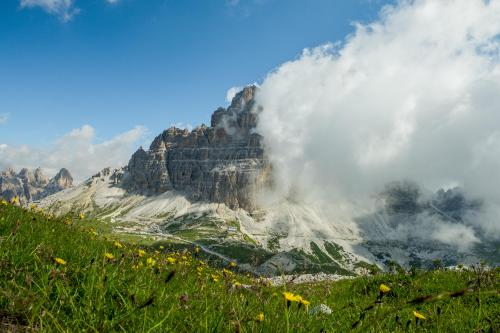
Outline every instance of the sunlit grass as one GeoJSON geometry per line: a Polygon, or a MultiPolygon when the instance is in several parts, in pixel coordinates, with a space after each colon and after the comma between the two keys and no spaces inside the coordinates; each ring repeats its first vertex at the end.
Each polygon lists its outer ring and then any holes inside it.
{"type": "Polygon", "coordinates": [[[151,246],[137,245],[121,239],[102,236],[90,221],[76,213],[72,217],[56,218],[43,214],[35,207],[26,211],[2,200],[0,207],[0,331],[29,330],[56,332],[94,331],[99,332],[125,331],[132,332],[342,332],[350,331],[391,332],[431,331],[436,332],[494,332],[499,329],[500,307],[498,289],[499,271],[457,272],[442,271],[383,274],[335,282],[271,287],[264,281],[240,271],[237,262],[228,262],[222,267],[215,268],[206,263],[199,248],[174,249],[167,245],[151,246]],[[317,310],[321,303],[331,308],[331,315],[317,310]]]}

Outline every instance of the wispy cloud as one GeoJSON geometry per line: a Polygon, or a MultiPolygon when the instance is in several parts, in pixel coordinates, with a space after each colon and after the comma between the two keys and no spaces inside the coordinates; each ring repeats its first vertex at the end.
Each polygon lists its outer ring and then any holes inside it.
{"type": "Polygon", "coordinates": [[[106,141],[96,142],[96,133],[94,128],[88,124],[81,127],[74,129],[60,138],[50,147],[42,148],[35,148],[27,145],[13,146],[5,144],[0,144],[0,169],[11,167],[18,169],[24,167],[34,168],[40,166],[50,174],[54,174],[62,167],[68,168],[78,182],[106,167],[119,167],[126,164],[131,154],[143,138],[147,130],[142,126],[137,126],[106,141]]]}
{"type": "Polygon", "coordinates": [[[49,14],[57,16],[61,21],[66,22],[70,21],[72,18],[80,12],[79,8],[75,7],[73,0],[20,0],[20,4],[21,8],[40,8],[49,14]]]}
{"type": "Polygon", "coordinates": [[[0,116],[0,124],[5,124],[8,120],[10,116],[10,114],[8,113],[1,113],[0,116]]]}
{"type": "Polygon", "coordinates": [[[240,2],[240,0],[226,0],[226,5],[231,6],[237,6],[240,2]]]}
{"type": "Polygon", "coordinates": [[[106,0],[104,1],[110,4],[116,4],[120,2],[120,0],[106,0]]]}

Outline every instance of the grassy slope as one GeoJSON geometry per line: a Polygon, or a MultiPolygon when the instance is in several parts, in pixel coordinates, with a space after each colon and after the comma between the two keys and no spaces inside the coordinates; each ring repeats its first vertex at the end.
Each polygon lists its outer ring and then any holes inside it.
{"type": "Polygon", "coordinates": [[[85,221],[74,219],[50,219],[43,215],[0,203],[0,331],[25,330],[74,332],[78,331],[177,332],[319,332],[345,332],[350,330],[368,332],[428,331],[437,332],[486,332],[500,329],[499,270],[487,273],[434,271],[364,277],[332,283],[290,285],[285,288],[311,301],[311,308],[322,303],[333,309],[332,314],[311,316],[294,302],[288,309],[282,295],[285,287],[269,287],[252,278],[229,273],[204,265],[195,253],[171,253],[166,249],[147,248],[143,257],[138,256],[138,246],[127,242],[122,249],[114,246],[114,241],[94,234],[85,221]],[[392,290],[377,301],[380,283],[388,284],[392,290]],[[417,322],[413,314],[415,309],[428,318],[417,322]],[[235,282],[253,285],[248,289],[234,286],[235,282]],[[407,302],[428,295],[439,296],[418,300],[413,305],[407,302]],[[177,264],[166,263],[167,256],[176,258],[177,264]],[[66,265],[55,264],[56,257],[66,260],[66,265]],[[148,267],[147,258],[153,258],[157,263],[148,267]],[[265,315],[261,323],[255,317],[261,312],[265,315]],[[107,251],[116,258],[109,260],[104,257],[107,251]],[[452,297],[448,292],[463,291],[452,297]],[[219,280],[214,282],[212,274],[219,280]]]}

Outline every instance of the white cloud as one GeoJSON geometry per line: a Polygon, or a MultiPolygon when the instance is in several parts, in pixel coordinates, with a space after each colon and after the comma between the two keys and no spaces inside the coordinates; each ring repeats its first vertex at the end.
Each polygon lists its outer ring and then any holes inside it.
{"type": "Polygon", "coordinates": [[[121,0],[105,0],[107,3],[112,4],[116,4],[121,0]]]}
{"type": "Polygon", "coordinates": [[[4,124],[7,123],[8,119],[9,119],[10,115],[9,113],[1,113],[0,116],[0,124],[4,124]]]}
{"type": "MultiPolygon", "coordinates": [[[[258,130],[263,134],[275,171],[275,180],[279,197],[285,197],[292,191],[302,193],[304,200],[321,201],[328,205],[343,203],[354,205],[368,205],[373,194],[378,192],[387,182],[409,178],[431,190],[452,183],[464,184],[467,193],[493,201],[492,207],[500,206],[500,191],[497,181],[500,177],[500,1],[466,0],[401,0],[397,5],[384,7],[378,20],[369,24],[356,24],[354,33],[343,42],[305,50],[299,59],[283,64],[266,78],[257,97],[264,110],[260,117],[258,130]]],[[[500,237],[500,224],[493,219],[478,218],[473,222],[495,237],[500,237]]],[[[454,235],[471,244],[475,241],[471,228],[457,229],[454,235]]]]}
{"type": "Polygon", "coordinates": [[[129,157],[137,147],[137,143],[145,134],[146,128],[138,126],[126,132],[120,134],[106,141],[95,143],[96,136],[94,128],[88,125],[74,129],[60,138],[50,147],[42,149],[23,145],[14,147],[4,144],[0,144],[0,169],[11,167],[18,169],[25,167],[34,168],[40,166],[47,170],[47,174],[55,174],[60,168],[64,167],[68,169],[77,181],[81,181],[95,173],[106,167],[119,167],[127,164],[129,157]]]}
{"type": "Polygon", "coordinates": [[[38,7],[42,9],[46,12],[53,15],[57,16],[64,22],[70,21],[72,18],[80,12],[80,9],[74,6],[74,0],[20,0],[20,4],[21,8],[33,8],[38,7]]]}

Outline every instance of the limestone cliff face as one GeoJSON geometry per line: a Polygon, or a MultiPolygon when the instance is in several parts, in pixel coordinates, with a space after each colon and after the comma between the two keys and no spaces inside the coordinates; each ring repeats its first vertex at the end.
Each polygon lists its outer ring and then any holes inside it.
{"type": "Polygon", "coordinates": [[[15,197],[19,197],[21,204],[26,204],[33,201],[39,200],[45,197],[70,187],[73,185],[73,179],[67,169],[61,169],[57,175],[50,180],[46,177],[41,169],[37,168],[34,172],[30,169],[24,168],[18,173],[9,168],[0,173],[0,197],[9,200],[15,197]]]}
{"type": "Polygon", "coordinates": [[[269,165],[264,156],[261,136],[253,131],[256,126],[258,113],[254,104],[254,95],[257,87],[251,86],[245,88],[234,97],[228,109],[220,108],[213,113],[210,127],[202,125],[191,131],[173,127],[166,130],[154,139],[148,151],[141,148],[131,157],[122,185],[129,190],[136,191],[146,194],[157,194],[173,189],[186,192],[191,199],[223,203],[232,208],[242,208],[252,211],[255,207],[255,198],[256,190],[268,182],[269,165]]]}

